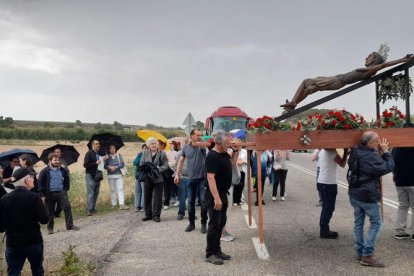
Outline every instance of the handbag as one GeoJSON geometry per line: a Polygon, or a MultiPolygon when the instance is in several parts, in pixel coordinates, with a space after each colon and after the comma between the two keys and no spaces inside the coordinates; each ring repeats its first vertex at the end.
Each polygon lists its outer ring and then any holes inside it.
{"type": "Polygon", "coordinates": [[[147,162],[144,164],[139,166],[138,169],[138,174],[137,178],[138,182],[146,182],[144,183],[154,182],[159,178],[160,174],[158,169],[155,164],[154,164],[151,162],[147,162]]]}
{"type": "MultiPolygon", "coordinates": [[[[128,173],[128,171],[126,167],[125,168],[125,164],[123,168],[120,168],[120,171],[122,176],[126,176],[128,173]]],[[[121,164],[121,158],[119,154],[117,154],[118,163],[121,164]]]]}
{"type": "Polygon", "coordinates": [[[240,172],[237,167],[238,166],[232,166],[232,184],[234,185],[238,185],[240,184],[241,176],[240,172]]]}
{"type": "Polygon", "coordinates": [[[99,182],[103,180],[103,172],[99,170],[97,170],[93,177],[95,182],[99,182]]]}
{"type": "Polygon", "coordinates": [[[121,168],[120,170],[122,175],[125,176],[129,173],[128,172],[127,168],[123,167],[125,168],[121,168]]]}

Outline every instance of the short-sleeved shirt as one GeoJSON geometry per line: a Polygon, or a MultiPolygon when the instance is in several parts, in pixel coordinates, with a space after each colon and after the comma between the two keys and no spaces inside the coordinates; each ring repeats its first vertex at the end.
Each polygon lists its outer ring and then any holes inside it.
{"type": "Polygon", "coordinates": [[[318,174],[317,183],[326,184],[337,184],[337,163],[335,162],[335,158],[337,154],[336,150],[327,150],[323,149],[319,152],[318,159],[318,174]]]}
{"type": "Polygon", "coordinates": [[[232,169],[231,164],[230,157],[228,153],[219,153],[214,150],[210,150],[208,154],[206,160],[206,169],[207,173],[211,173],[215,174],[216,185],[219,192],[227,192],[231,186],[232,176],[232,169]]]}
{"type": "Polygon", "coordinates": [[[206,148],[194,147],[190,144],[187,145],[185,145],[182,151],[182,156],[186,158],[187,162],[188,176],[189,179],[196,179],[205,178],[206,176],[205,166],[206,154],[206,148]]]}

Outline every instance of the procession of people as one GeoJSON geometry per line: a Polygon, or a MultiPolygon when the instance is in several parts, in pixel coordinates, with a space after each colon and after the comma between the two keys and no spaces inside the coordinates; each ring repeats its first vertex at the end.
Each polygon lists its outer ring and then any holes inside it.
{"type": "MultiPolygon", "coordinates": [[[[143,144],[134,161],[135,190],[134,211],[144,213],[143,221],[162,222],[162,211],[173,205],[169,199],[177,197],[177,220],[183,220],[187,209],[189,224],[184,230],[191,233],[196,227],[196,201],[199,201],[201,222],[200,233],[206,235],[206,261],[219,266],[232,257],[221,251],[220,241],[227,241],[222,234],[227,233],[226,227],[229,189],[233,186],[233,206],[243,205],[243,190],[247,169],[252,169],[252,176],[257,184],[256,158],[252,158],[251,167],[246,169],[247,155],[240,139],[234,139],[228,132],[216,132],[210,140],[211,147],[200,146],[202,132],[194,128],[185,144],[171,143],[173,153],[165,153],[166,142],[150,136],[143,144]],[[237,182],[233,184],[235,171],[238,175],[237,182]]],[[[11,155],[8,159],[8,167],[0,169],[1,190],[0,211],[0,231],[7,233],[6,258],[9,273],[21,270],[26,257],[31,264],[34,275],[42,275],[44,260],[36,255],[43,254],[41,234],[39,224],[47,224],[47,234],[53,234],[56,211],[63,210],[66,230],[81,230],[74,224],[68,192],[70,185],[70,165],[77,162],[76,150],[61,146],[46,150],[40,159],[32,154],[11,155]],[[38,173],[32,168],[41,158],[47,165],[38,173]],[[16,240],[12,238],[18,233],[26,238],[16,240]],[[20,220],[15,217],[30,217],[31,220],[20,220]],[[35,232],[27,233],[27,227],[33,228],[35,232]],[[17,204],[22,204],[21,208],[16,209],[17,204]]],[[[408,165],[412,154],[409,148],[397,148],[390,155],[386,139],[381,140],[376,132],[368,131],[362,135],[360,146],[351,150],[345,149],[341,157],[334,149],[319,149],[312,158],[318,161],[317,182],[321,195],[320,239],[338,239],[339,233],[331,230],[329,223],[333,214],[337,190],[336,164],[344,168],[350,152],[349,169],[355,168],[354,162],[358,162],[359,186],[349,186],[350,203],[354,209],[355,223],[354,227],[356,260],[365,266],[384,267],[384,263],[374,255],[376,242],[382,222],[379,206],[380,195],[378,177],[394,171],[400,205],[395,235],[396,239],[414,239],[414,235],[406,232],[408,208],[413,208],[412,184],[410,178],[412,171],[408,165]],[[369,216],[371,226],[367,238],[363,236],[364,217],[369,216]]],[[[122,141],[105,141],[93,137],[89,143],[90,150],[84,155],[85,181],[87,193],[86,216],[94,216],[105,169],[110,192],[110,201],[113,208],[119,206],[119,210],[128,210],[124,194],[126,162],[118,151],[123,145],[122,141]]],[[[286,187],[289,152],[280,150],[268,150],[262,156],[262,194],[267,175],[272,186],[272,200],[276,200],[280,186],[279,199],[286,201],[286,187]]]]}

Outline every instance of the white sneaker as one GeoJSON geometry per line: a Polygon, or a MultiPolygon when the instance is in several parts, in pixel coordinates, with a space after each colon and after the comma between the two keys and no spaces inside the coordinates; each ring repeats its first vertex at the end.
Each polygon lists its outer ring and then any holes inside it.
{"type": "Polygon", "coordinates": [[[285,197],[283,197],[285,196],[281,197],[281,201],[285,201],[285,197]]]}
{"type": "Polygon", "coordinates": [[[169,206],[164,206],[163,208],[164,210],[168,210],[169,208],[169,206]]]}
{"type": "Polygon", "coordinates": [[[234,240],[234,239],[228,236],[221,235],[223,236],[219,239],[222,241],[230,242],[234,240]]]}
{"type": "Polygon", "coordinates": [[[229,237],[233,239],[235,239],[235,236],[232,234],[226,231],[222,234],[225,236],[229,237]]]}
{"type": "Polygon", "coordinates": [[[179,206],[180,203],[177,201],[172,205],[175,207],[179,206]]]}
{"type": "Polygon", "coordinates": [[[276,201],[276,197],[272,197],[272,201],[276,201]]]}

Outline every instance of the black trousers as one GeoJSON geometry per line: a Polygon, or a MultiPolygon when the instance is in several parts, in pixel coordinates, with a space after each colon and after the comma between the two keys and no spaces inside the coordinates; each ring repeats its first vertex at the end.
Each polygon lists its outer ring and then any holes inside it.
{"type": "Polygon", "coordinates": [[[171,193],[173,185],[175,186],[173,177],[172,176],[174,172],[170,169],[167,170],[167,171],[163,173],[164,177],[164,183],[163,187],[164,193],[164,200],[163,205],[165,206],[169,206],[170,204],[171,193]]]}
{"type": "MultiPolygon", "coordinates": [[[[254,177],[254,187],[257,189],[256,194],[256,199],[258,203],[259,190],[257,184],[258,180],[257,176],[255,179],[254,177]]],[[[262,184],[261,182],[262,186],[262,197],[263,195],[265,186],[266,176],[264,176],[264,178],[262,174],[262,181],[261,179],[262,184]]],[[[263,201],[263,196],[262,199],[263,201]]]]}
{"type": "Polygon", "coordinates": [[[245,181],[245,172],[241,171],[240,172],[240,181],[238,185],[233,185],[233,203],[237,203],[237,204],[241,203],[241,199],[243,190],[244,189],[245,181]]]}
{"type": "Polygon", "coordinates": [[[48,231],[49,230],[53,230],[54,226],[54,221],[56,204],[61,207],[64,213],[66,226],[66,229],[71,229],[73,226],[73,218],[71,210],[71,204],[70,202],[66,191],[61,191],[59,192],[51,192],[46,195],[46,202],[48,211],[49,219],[47,226],[48,231]]]}
{"type": "Polygon", "coordinates": [[[273,184],[273,189],[272,196],[275,197],[277,196],[277,192],[279,184],[280,184],[280,195],[282,198],[285,194],[285,184],[288,170],[278,169],[280,170],[275,170],[275,181],[273,184]]]}
{"type": "Polygon", "coordinates": [[[145,215],[147,218],[160,217],[162,207],[162,203],[163,189],[164,182],[156,183],[149,182],[144,184],[144,203],[145,215]]]}
{"type": "Polygon", "coordinates": [[[227,218],[228,200],[227,196],[227,192],[219,192],[220,198],[223,204],[221,210],[214,210],[214,199],[210,191],[208,189],[205,196],[206,200],[207,208],[209,216],[207,235],[206,257],[209,257],[211,255],[217,254],[221,252],[220,240],[223,229],[226,224],[227,218]]]}

